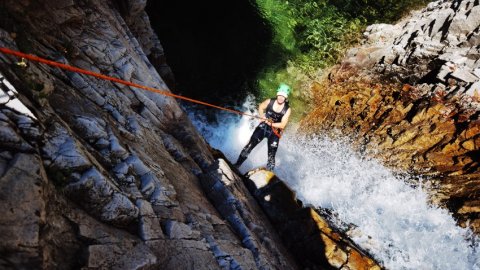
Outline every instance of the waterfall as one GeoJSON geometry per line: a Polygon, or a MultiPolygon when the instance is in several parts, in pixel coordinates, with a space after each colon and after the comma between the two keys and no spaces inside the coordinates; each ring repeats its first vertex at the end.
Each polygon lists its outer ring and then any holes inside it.
{"type": "MultiPolygon", "coordinates": [[[[388,269],[434,269],[479,270],[480,266],[479,238],[473,235],[470,230],[459,227],[451,215],[447,210],[429,204],[427,192],[430,187],[427,181],[420,178],[413,182],[407,177],[392,171],[375,160],[363,157],[351,149],[345,141],[316,136],[307,137],[296,134],[292,123],[280,141],[274,172],[290,186],[304,203],[331,210],[342,224],[336,224],[341,227],[348,223],[348,234],[353,241],[371,254],[388,269]]],[[[248,141],[258,121],[247,117],[240,117],[222,112],[216,115],[216,123],[210,124],[199,114],[189,109],[191,119],[210,144],[224,153],[233,164],[243,147],[248,141]]],[[[243,172],[262,166],[266,166],[267,158],[266,140],[263,140],[252,152],[240,169],[243,172]]],[[[253,98],[248,98],[241,110],[253,112],[253,98]]]]}

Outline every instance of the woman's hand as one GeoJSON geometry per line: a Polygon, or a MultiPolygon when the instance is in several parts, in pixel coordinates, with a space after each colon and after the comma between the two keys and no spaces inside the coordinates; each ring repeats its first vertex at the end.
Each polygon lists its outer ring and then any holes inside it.
{"type": "Polygon", "coordinates": [[[260,120],[262,124],[263,123],[264,123],[270,126],[272,126],[272,122],[271,119],[265,118],[264,118],[260,120]]]}

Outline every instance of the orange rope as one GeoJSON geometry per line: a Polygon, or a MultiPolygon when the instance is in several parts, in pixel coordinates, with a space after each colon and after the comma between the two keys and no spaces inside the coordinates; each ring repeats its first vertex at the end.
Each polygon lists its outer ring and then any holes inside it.
{"type": "MultiPolygon", "coordinates": [[[[82,69],[65,64],[53,61],[48,60],[34,55],[28,54],[2,47],[0,47],[0,52],[7,54],[12,55],[33,61],[43,63],[52,66],[57,67],[62,69],[95,77],[101,79],[110,81],[118,83],[156,93],[171,97],[188,101],[194,103],[203,105],[241,115],[252,117],[257,119],[264,120],[263,118],[253,115],[239,111],[219,106],[205,102],[190,98],[174,94],[168,91],[154,88],[134,83],[105,75],[87,70],[82,69]]],[[[272,126],[272,129],[277,136],[280,137],[280,134],[272,126]]]]}

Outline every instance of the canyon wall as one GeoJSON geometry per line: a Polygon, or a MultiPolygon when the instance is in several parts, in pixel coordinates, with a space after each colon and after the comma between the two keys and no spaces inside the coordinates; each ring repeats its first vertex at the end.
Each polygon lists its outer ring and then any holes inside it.
{"type": "Polygon", "coordinates": [[[349,50],[343,60],[329,71],[323,80],[312,84],[316,109],[302,122],[303,130],[314,133],[338,133],[354,138],[354,145],[365,154],[379,158],[392,168],[423,176],[432,184],[432,201],[448,207],[458,219],[461,226],[471,226],[476,232],[480,232],[480,45],[480,6],[478,1],[438,1],[430,3],[425,9],[414,12],[395,25],[381,24],[372,25],[367,28],[361,46],[349,50]]]}
{"type": "MultiPolygon", "coordinates": [[[[175,99],[7,55],[0,54],[1,93],[0,120],[0,203],[2,214],[0,218],[0,269],[298,269],[297,263],[283,246],[267,218],[240,182],[231,185],[213,173],[234,174],[227,166],[220,169],[207,144],[197,132],[175,99]]],[[[149,19],[144,10],[147,1],[137,0],[107,1],[69,0],[53,1],[8,0],[0,2],[0,46],[20,51],[136,83],[168,91],[168,86],[174,79],[159,40],[150,27],[149,19]]]]}

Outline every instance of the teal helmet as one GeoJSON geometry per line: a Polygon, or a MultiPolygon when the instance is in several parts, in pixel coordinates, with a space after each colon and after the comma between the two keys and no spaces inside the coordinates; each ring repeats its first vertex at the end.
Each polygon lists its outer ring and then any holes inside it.
{"type": "Polygon", "coordinates": [[[288,98],[289,95],[291,90],[289,86],[287,84],[283,83],[281,83],[278,88],[277,91],[277,95],[281,95],[285,97],[286,98],[288,98]]]}

